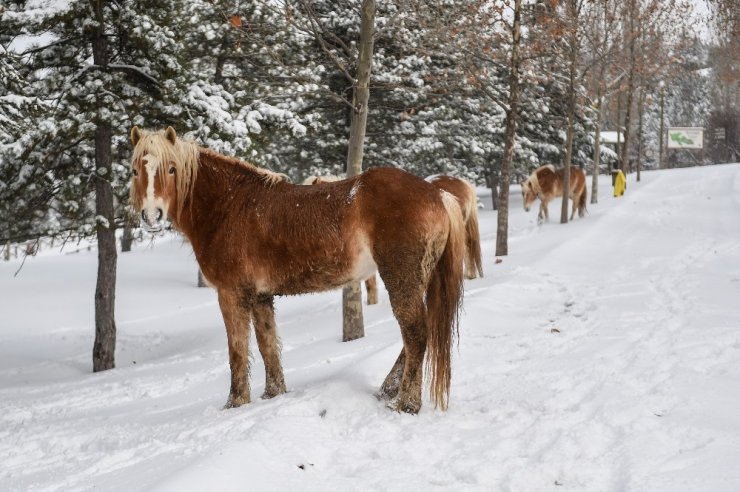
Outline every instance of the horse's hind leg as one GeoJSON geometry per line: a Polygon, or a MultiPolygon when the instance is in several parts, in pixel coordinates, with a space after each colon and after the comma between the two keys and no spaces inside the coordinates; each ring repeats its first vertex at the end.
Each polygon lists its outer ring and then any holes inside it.
{"type": "Polygon", "coordinates": [[[365,280],[365,284],[367,293],[367,304],[372,305],[377,304],[378,300],[377,279],[375,274],[365,280]]]}
{"type": "Polygon", "coordinates": [[[218,300],[226,328],[229,354],[229,361],[231,372],[231,383],[229,396],[225,408],[237,407],[250,402],[249,369],[249,332],[251,308],[248,298],[238,291],[218,289],[218,300]]]}
{"type": "Polygon", "coordinates": [[[410,257],[408,262],[401,261],[396,257],[392,257],[395,261],[392,270],[385,265],[379,265],[381,276],[388,292],[393,312],[400,326],[404,347],[380,390],[381,397],[386,397],[392,400],[389,407],[409,413],[417,413],[421,407],[423,362],[427,344],[426,309],[423,302],[425,288],[429,275],[424,273],[431,270],[432,255],[431,248],[414,261],[410,257]]]}
{"type": "Polygon", "coordinates": [[[570,198],[573,200],[572,211],[571,215],[569,220],[571,221],[574,219],[578,206],[578,199],[575,195],[570,198]]]}
{"type": "Polygon", "coordinates": [[[281,346],[277,333],[274,315],[273,296],[258,296],[254,308],[254,324],[259,350],[264,362],[266,378],[265,388],[262,398],[271,398],[279,394],[285,393],[286,389],[280,357],[281,346]]]}
{"type": "Polygon", "coordinates": [[[421,295],[417,296],[403,296],[400,300],[397,296],[394,304],[392,300],[393,310],[401,328],[404,347],[404,367],[396,402],[394,406],[397,410],[409,413],[417,413],[421,408],[423,365],[427,339],[425,320],[425,311],[421,295]]]}

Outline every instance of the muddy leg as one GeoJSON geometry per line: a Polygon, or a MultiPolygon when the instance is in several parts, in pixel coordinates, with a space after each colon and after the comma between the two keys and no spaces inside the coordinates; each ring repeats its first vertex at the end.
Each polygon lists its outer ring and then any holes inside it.
{"type": "Polygon", "coordinates": [[[423,363],[426,346],[426,333],[423,316],[418,316],[413,322],[403,323],[402,332],[404,341],[405,359],[404,369],[398,396],[397,410],[415,414],[421,409],[423,363]]]}
{"type": "Polygon", "coordinates": [[[365,284],[367,293],[367,304],[372,305],[377,304],[378,300],[377,279],[376,275],[374,275],[365,280],[365,284]]]}
{"type": "Polygon", "coordinates": [[[388,290],[394,314],[400,326],[404,347],[381,389],[390,395],[396,392],[388,406],[397,410],[414,414],[420,410],[422,403],[422,371],[427,339],[425,323],[425,308],[423,302],[423,295],[416,285],[412,286],[408,284],[393,284],[388,290]],[[399,378],[400,371],[400,386],[397,382],[399,378]]]}
{"type": "Polygon", "coordinates": [[[218,299],[226,327],[229,355],[229,361],[231,372],[231,383],[229,396],[225,408],[237,407],[250,402],[249,369],[249,346],[250,307],[248,301],[241,292],[223,289],[218,289],[218,299]]]}
{"type": "Polygon", "coordinates": [[[398,394],[405,364],[405,352],[403,347],[394,365],[381,386],[380,389],[376,395],[379,399],[389,401],[395,398],[398,394]]]}
{"type": "Polygon", "coordinates": [[[258,347],[264,361],[266,377],[265,390],[261,398],[266,399],[286,392],[283,372],[280,359],[281,345],[277,335],[272,296],[259,296],[254,307],[254,323],[258,347]]]}

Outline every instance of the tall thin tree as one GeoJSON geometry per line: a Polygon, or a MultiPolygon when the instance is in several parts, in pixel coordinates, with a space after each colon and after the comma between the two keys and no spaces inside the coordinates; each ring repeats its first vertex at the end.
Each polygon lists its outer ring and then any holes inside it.
{"type": "MultiPolygon", "coordinates": [[[[115,230],[113,192],[110,180],[112,175],[112,132],[110,123],[102,114],[105,109],[98,102],[98,118],[94,137],[95,155],[95,190],[97,239],[98,249],[98,265],[95,298],[95,338],[93,350],[93,372],[115,368],[115,349],[116,335],[115,312],[115,291],[117,258],[115,230]]],[[[103,6],[103,0],[92,0],[91,4],[95,20],[95,27],[92,33],[93,63],[105,72],[109,63],[103,6]]]]}
{"type": "MultiPolygon", "coordinates": [[[[375,0],[363,0],[360,9],[361,20],[359,41],[358,46],[359,50],[356,80],[353,89],[352,111],[347,161],[347,176],[351,177],[361,173],[364,151],[364,143],[367,125],[369,94],[369,86],[373,54],[373,37],[376,7],[375,0]]],[[[364,336],[364,326],[362,312],[362,298],[359,282],[354,282],[343,288],[343,341],[350,341],[364,336]]]]}
{"type": "Polygon", "coordinates": [[[513,8],[513,19],[511,33],[511,53],[509,67],[510,72],[508,106],[506,110],[504,141],[504,150],[501,165],[499,201],[497,219],[496,256],[503,256],[508,254],[508,242],[509,192],[512,169],[513,156],[516,137],[519,103],[519,90],[520,76],[519,71],[521,62],[520,54],[522,0],[515,0],[513,8]]]}
{"type": "Polygon", "coordinates": [[[566,139],[564,156],[563,193],[561,208],[561,223],[566,224],[568,220],[568,213],[571,163],[573,151],[574,128],[577,99],[577,93],[576,80],[578,68],[577,64],[580,47],[579,30],[579,22],[580,6],[578,0],[567,0],[566,7],[567,43],[568,63],[568,94],[566,139]]]}

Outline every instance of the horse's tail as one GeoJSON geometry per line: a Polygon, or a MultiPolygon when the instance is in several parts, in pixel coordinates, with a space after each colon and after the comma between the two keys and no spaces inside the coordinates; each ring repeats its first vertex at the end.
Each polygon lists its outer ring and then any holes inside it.
{"type": "Polygon", "coordinates": [[[432,272],[430,282],[426,292],[427,319],[426,372],[432,376],[429,378],[430,394],[435,406],[445,410],[448,402],[451,378],[451,356],[453,340],[457,333],[459,313],[462,305],[463,287],[463,263],[465,251],[465,232],[462,213],[456,198],[447,192],[442,192],[443,201],[449,218],[450,228],[444,250],[432,272]]]}
{"type": "Polygon", "coordinates": [[[586,205],[587,203],[587,187],[585,182],[585,178],[584,176],[583,184],[583,188],[578,201],[578,207],[579,217],[583,217],[587,211],[586,205]]]}
{"type": "MultiPolygon", "coordinates": [[[[468,255],[468,260],[466,264],[474,267],[477,272],[479,277],[483,277],[483,272],[481,254],[479,226],[478,223],[477,198],[473,193],[473,202],[467,218],[467,222],[465,225],[466,254],[468,255]]],[[[467,272],[469,277],[475,272],[467,272]]]]}

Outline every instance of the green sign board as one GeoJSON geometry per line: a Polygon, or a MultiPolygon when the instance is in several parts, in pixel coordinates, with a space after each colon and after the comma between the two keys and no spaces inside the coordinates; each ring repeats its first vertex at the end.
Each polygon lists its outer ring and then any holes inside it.
{"type": "Polygon", "coordinates": [[[669,127],[668,132],[667,147],[674,149],[682,148],[685,149],[703,149],[703,128],[699,127],[669,127]]]}

